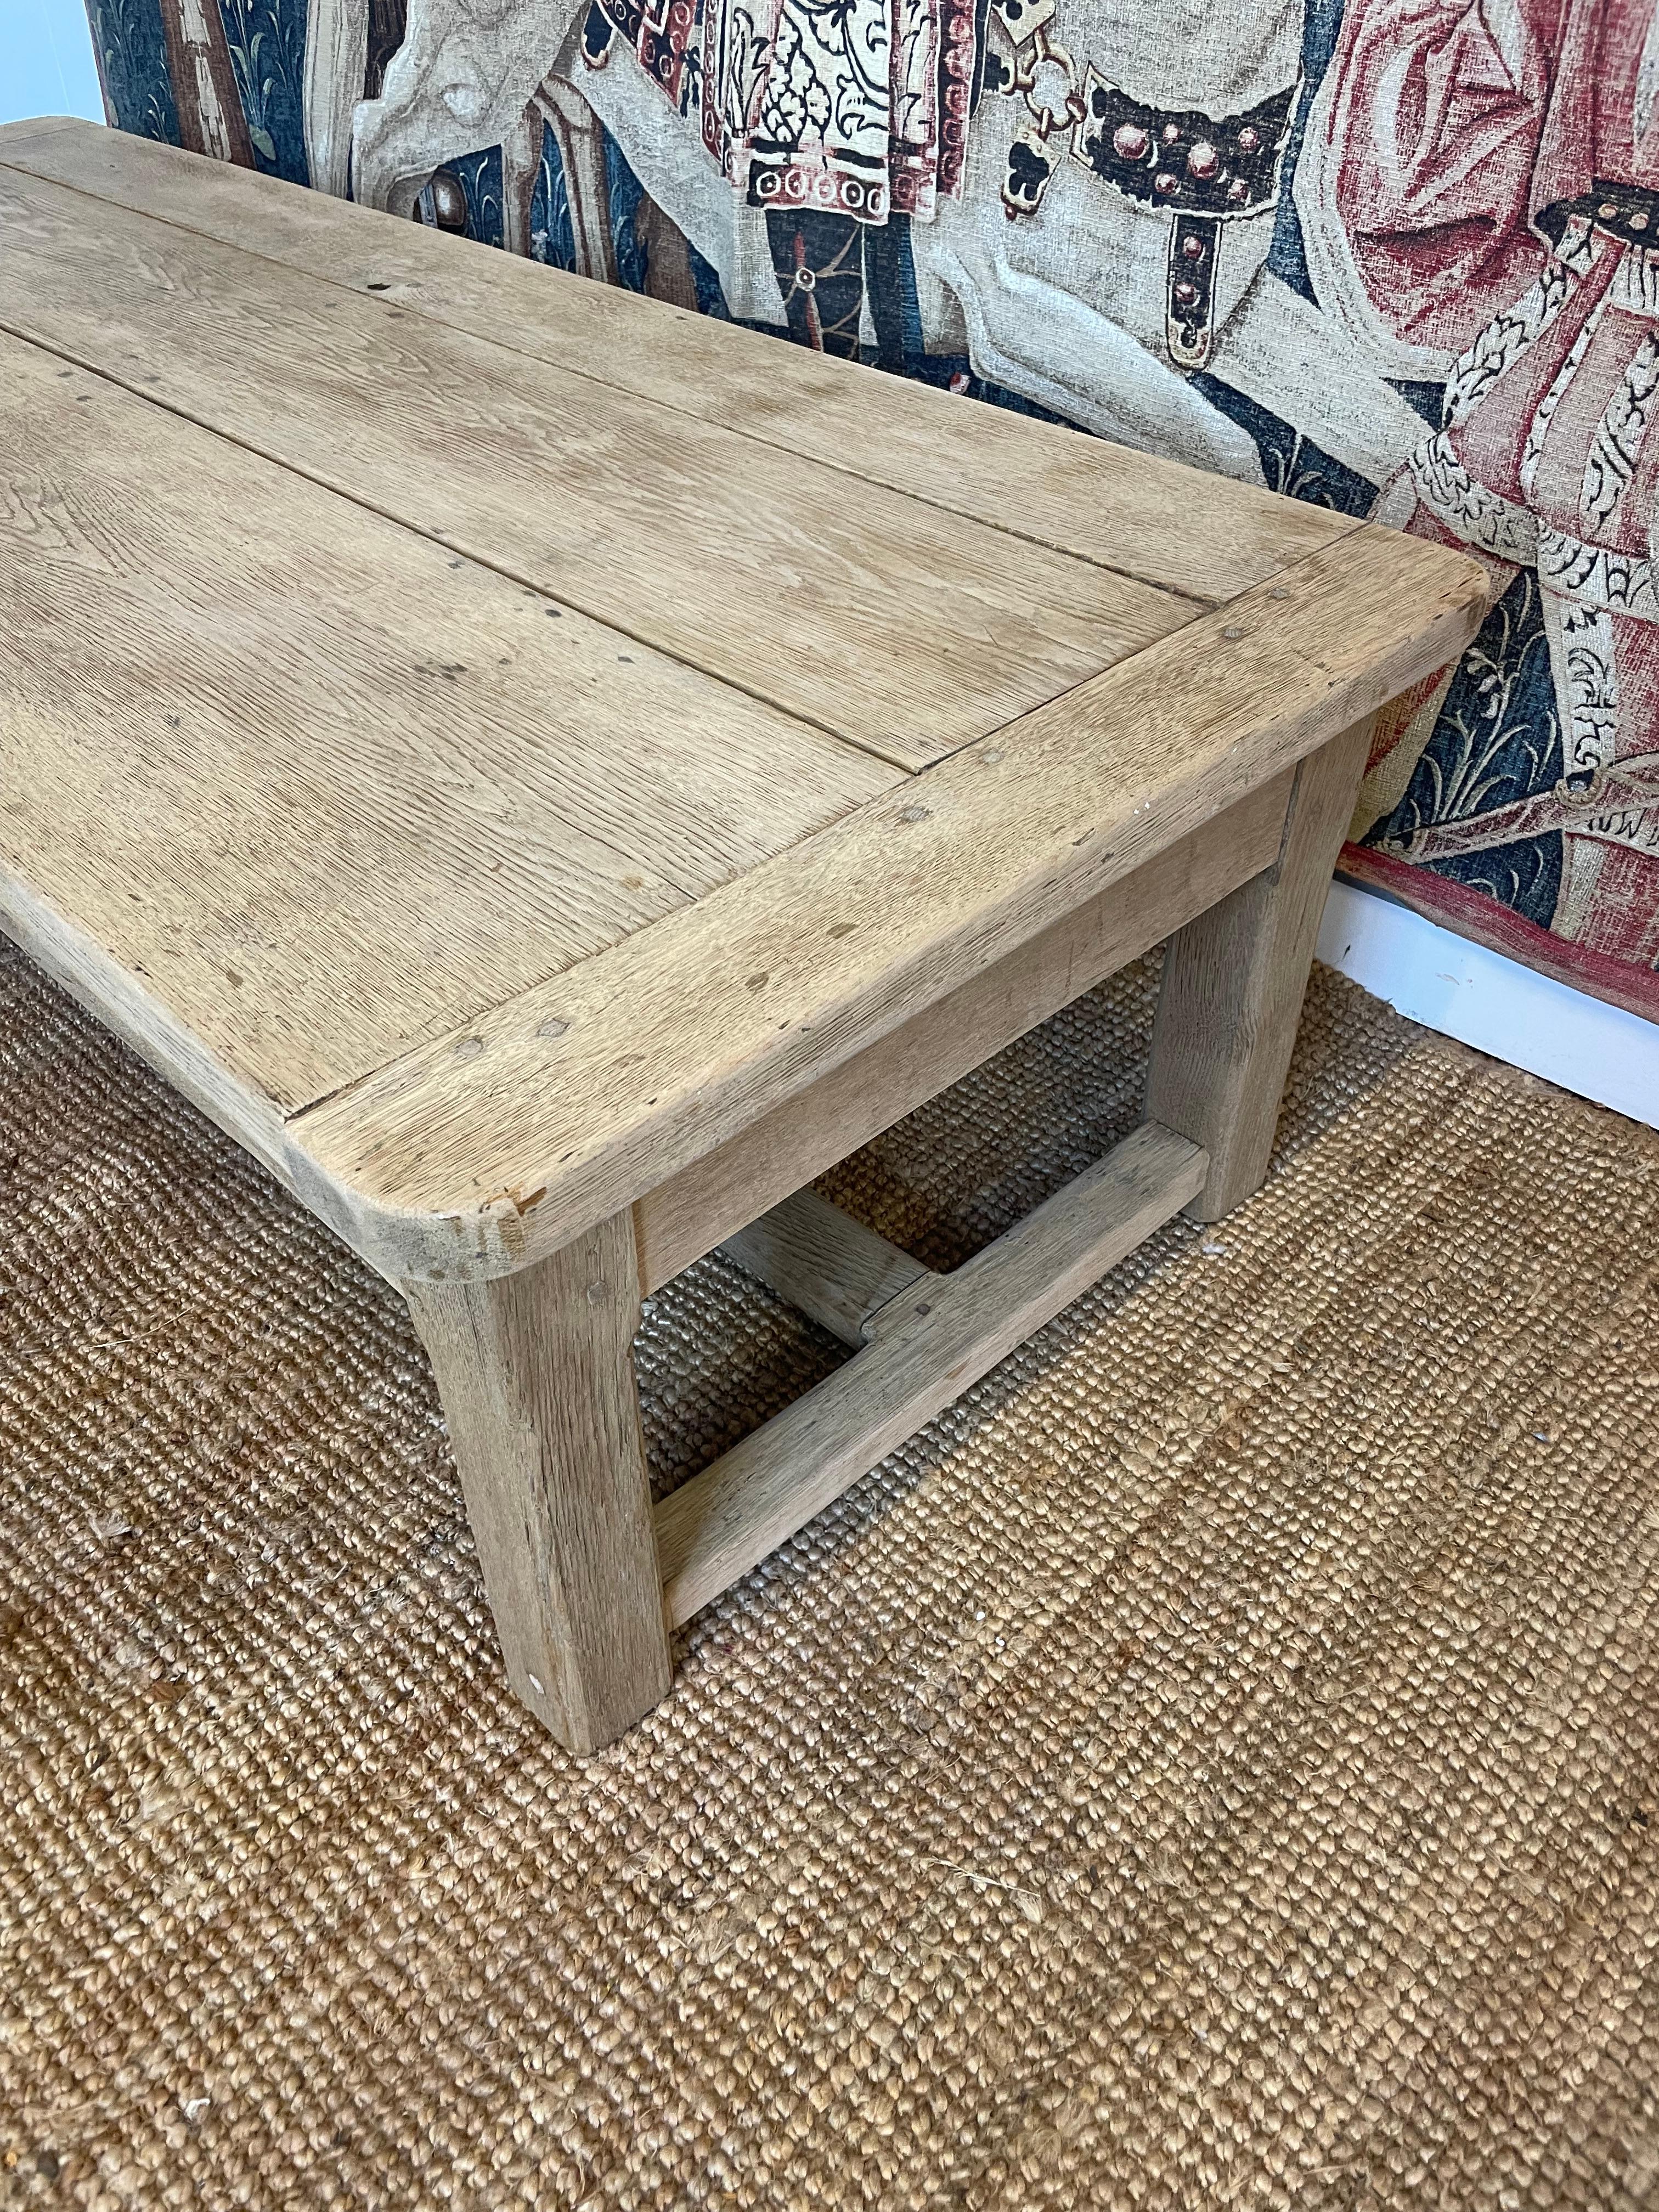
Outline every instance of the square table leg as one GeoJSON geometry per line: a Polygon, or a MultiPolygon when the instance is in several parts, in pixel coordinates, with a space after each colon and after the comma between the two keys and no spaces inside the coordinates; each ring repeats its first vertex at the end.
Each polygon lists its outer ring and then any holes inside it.
{"type": "Polygon", "coordinates": [[[412,1316],[432,1358],[510,1681],[520,1698],[574,1751],[609,1743],[657,1703],[671,1686],[666,1620],[683,1619],[763,1554],[1179,1206],[1202,1220],[1224,1214],[1262,1182],[1325,894],[1365,761],[1369,721],[1304,761],[1291,791],[1277,861],[1175,933],[1168,950],[1153,1042],[1146,1127],[952,1279],[926,1278],[928,1296],[833,1377],[675,1495],[664,1540],[649,1498],[630,1347],[640,1316],[639,1266],[632,1210],[611,1217],[561,1251],[514,1275],[480,1282],[406,1284],[412,1316]],[[665,1600],[659,1540],[665,1541],[670,1589],[665,1600]]]}
{"type": "Polygon", "coordinates": [[[641,1304],[632,1212],[621,1212],[522,1273],[481,1282],[405,1284],[411,1316],[432,1360],[509,1680],[516,1693],[569,1749],[586,1753],[613,1740],[659,1700],[671,1684],[667,1635],[631,1352],[641,1304]]]}
{"type": "Polygon", "coordinates": [[[1325,899],[1364,769],[1373,720],[1370,716],[1302,762],[1291,793],[1279,861],[1185,925],[1168,942],[1147,1077],[1146,1115],[1202,1146],[1211,1163],[1204,1189],[1185,1211],[1200,1222],[1219,1219],[1252,1194],[1264,1181],[1325,899]]]}

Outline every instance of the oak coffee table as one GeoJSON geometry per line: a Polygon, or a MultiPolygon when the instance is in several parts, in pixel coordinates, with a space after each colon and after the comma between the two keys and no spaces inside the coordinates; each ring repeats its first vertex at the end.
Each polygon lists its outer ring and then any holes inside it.
{"type": "Polygon", "coordinates": [[[1466,557],[90,125],[47,123],[0,132],[0,926],[405,1294],[435,1370],[511,1683],[563,1743],[583,1751],[615,1738],[669,1689],[669,1635],[1178,1210],[1212,1221],[1261,1182],[1322,905],[1379,707],[1461,652],[1483,609],[1484,574],[1466,557]],[[954,1274],[935,1275],[806,1188],[813,1177],[1144,950],[1170,938],[1141,1127],[954,1274]],[[652,1510],[630,1357],[641,1297],[719,1245],[858,1350],[839,1370],[652,1510]]]}

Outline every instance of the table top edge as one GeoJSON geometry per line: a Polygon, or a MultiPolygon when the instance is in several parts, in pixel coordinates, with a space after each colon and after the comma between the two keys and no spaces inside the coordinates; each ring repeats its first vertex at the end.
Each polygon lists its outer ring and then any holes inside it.
{"type": "MultiPolygon", "coordinates": [[[[354,1137],[373,1136],[377,1092],[400,1075],[439,1064],[446,1041],[440,1039],[289,1115],[288,1140],[331,1189],[334,1205],[361,1220],[363,1233],[382,1251],[404,1254],[387,1272],[494,1274],[514,1272],[580,1233],[611,1206],[595,1206],[586,1193],[592,1178],[574,1170],[565,1192],[536,1170],[483,1194],[415,1208],[387,1203],[368,1177],[344,1165],[354,1137]]],[[[1331,677],[1328,700],[1285,746],[1264,753],[1228,805],[1255,790],[1356,720],[1455,658],[1474,636],[1491,598],[1491,579],[1478,562],[1457,550],[1370,524],[1279,572],[1284,576],[1323,568],[1340,551],[1397,583],[1403,568],[1433,583],[1434,613],[1421,623],[1401,622],[1408,658],[1372,655],[1369,670],[1331,677]]],[[[1022,732],[1038,744],[1049,741],[1045,725],[1085,705],[1085,694],[1132,683],[1139,665],[1192,635],[1190,627],[1150,645],[1094,680],[966,748],[713,894],[685,914],[666,918],[571,971],[574,976],[613,957],[638,961],[653,935],[689,929],[725,896],[766,875],[777,884],[838,840],[902,811],[896,803],[970,773],[975,762],[1018,744],[1022,732]]],[[[1171,803],[1163,830],[1141,842],[1113,876],[1094,876],[1091,891],[1130,877],[1194,825],[1171,803]]],[[[726,1139],[711,1122],[711,1133],[680,1157],[665,1152],[662,1175],[640,1176],[629,1201],[726,1139]]],[[[471,1031],[538,1011],[549,991],[538,988],[502,1003],[471,1031]]],[[[1228,616],[1266,603],[1277,586],[1268,582],[1203,618],[1219,635],[1235,627],[1228,616]]],[[[793,1095],[835,1063],[829,1060],[778,1094],[793,1095]]],[[[1306,656],[1309,683],[1316,688],[1324,672],[1317,657],[1306,656]]],[[[646,1124],[617,1133],[624,1148],[646,1124]]],[[[919,1011],[932,1000],[921,995],[907,1011],[919,1011]]],[[[1036,933],[1043,914],[1013,940],[1036,933]]]]}

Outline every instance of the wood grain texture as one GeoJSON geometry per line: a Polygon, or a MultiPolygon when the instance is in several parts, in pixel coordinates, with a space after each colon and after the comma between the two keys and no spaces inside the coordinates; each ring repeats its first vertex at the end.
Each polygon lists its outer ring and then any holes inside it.
{"type": "MultiPolygon", "coordinates": [[[[204,165],[172,148],[85,125],[43,131],[24,124],[0,129],[0,162],[273,258],[463,331],[504,341],[541,360],[630,390],[665,411],[694,416],[1089,562],[1215,601],[1228,599],[1352,529],[1353,520],[1218,477],[1196,478],[1181,465],[887,376],[614,289],[603,287],[255,174],[204,165]],[[1171,530],[1174,514],[1194,515],[1194,527],[1171,530]]],[[[88,211],[80,220],[95,235],[101,218],[88,211]]]]}
{"type": "Polygon", "coordinates": [[[811,1318],[852,1346],[862,1345],[872,1315],[919,1282],[933,1279],[931,1270],[810,1188],[797,1191],[722,1243],[722,1252],[811,1318]]]}
{"type": "Polygon", "coordinates": [[[1456,655],[1474,633],[1486,603],[1486,574],[1472,560],[1389,531],[1366,527],[1240,600],[795,847],[792,852],[477,1021],[478,1060],[463,1071],[443,1045],[415,1051],[296,1121],[294,1132],[321,1170],[358,1198],[362,1235],[398,1249],[404,1273],[517,1266],[659,1184],[1274,777],[1398,691],[1456,655]]]}
{"type": "Polygon", "coordinates": [[[1147,1077],[1146,1113],[1203,1146],[1210,1160],[1206,1185],[1188,1210],[1202,1222],[1220,1218],[1258,1188],[1265,1177],[1318,929],[1334,869],[1364,769],[1372,728],[1369,715],[1300,763],[1287,811],[1282,850],[1276,865],[1185,924],[1167,946],[1147,1077]]]}
{"type": "Polygon", "coordinates": [[[817,1176],[1161,940],[1186,921],[1277,860],[1294,770],[1289,771],[1103,891],[767,1114],[636,1201],[635,1212],[643,1287],[649,1293],[811,1176],[817,1176]]]}
{"type": "Polygon", "coordinates": [[[1203,1152],[1176,1134],[1148,1123],[951,1276],[933,1279],[890,1311],[866,1349],[663,1501],[654,1515],[666,1610],[672,1625],[681,1624],[806,1522],[1180,1209],[1204,1183],[1203,1152]]]}
{"type": "Polygon", "coordinates": [[[410,1312],[432,1361],[513,1690],[569,1749],[586,1753],[612,1740],[666,1693],[671,1673],[631,1352],[640,1310],[632,1227],[626,1216],[599,1224],[553,1258],[502,1282],[410,1286],[410,1312]]]}
{"type": "Polygon", "coordinates": [[[0,327],[45,346],[685,662],[903,767],[925,765],[1188,622],[1198,603],[1033,545],[689,416],[667,416],[650,400],[148,216],[104,204],[89,229],[85,197],[14,170],[0,172],[0,327]]]}
{"type": "MultiPolygon", "coordinates": [[[[981,520],[994,456],[1051,461],[1026,428],[970,429],[951,496],[945,447],[893,387],[809,386],[793,364],[728,422],[749,368],[740,346],[723,391],[706,326],[636,324],[638,368],[611,377],[582,306],[557,343],[509,345],[483,258],[438,313],[331,280],[180,220],[92,198],[15,165],[0,173],[0,919],[404,1288],[436,1372],[510,1681],[572,1750],[611,1741],[668,1689],[667,1625],[690,1617],[1184,1205],[1208,1219],[1260,1181],[1325,884],[1379,704],[1462,649],[1485,608],[1485,572],[1459,556],[1363,526],[1291,524],[1252,587],[1208,614],[1194,568],[1182,595],[981,520]],[[1176,921],[1148,1086],[1154,1121],[951,1278],[937,1277],[806,1190],[740,1230],[726,1249],[858,1348],[848,1364],[652,1511],[631,1358],[643,1279],[828,1145],[845,1152],[1176,921]],[[872,437],[894,423],[892,471],[801,458],[836,410],[872,437]]],[[[1238,516],[1249,562],[1273,534],[1261,513],[1194,478],[1182,489],[1211,532],[1238,516]]],[[[1152,512],[1110,459],[1097,535],[1116,556],[1152,512]]],[[[85,143],[53,128],[4,147],[51,159],[85,143]]],[[[255,204],[220,173],[212,204],[255,204]]]]}
{"type": "Polygon", "coordinates": [[[570,612],[550,618],[547,602],[34,348],[0,339],[0,912],[20,933],[44,904],[109,957],[108,994],[136,983],[246,1090],[290,1110],[665,914],[901,781],[894,769],[570,612]]]}

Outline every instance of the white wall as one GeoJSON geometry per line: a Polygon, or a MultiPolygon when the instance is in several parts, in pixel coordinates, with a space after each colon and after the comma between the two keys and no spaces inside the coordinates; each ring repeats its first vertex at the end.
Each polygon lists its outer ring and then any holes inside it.
{"type": "Polygon", "coordinates": [[[76,115],[102,122],[103,112],[87,14],[81,0],[0,0],[0,124],[45,113],[76,115]]]}
{"type": "Polygon", "coordinates": [[[1413,1019],[1639,1121],[1659,1127],[1659,1025],[1571,988],[1361,889],[1334,884],[1318,942],[1319,957],[1413,1019]]]}

